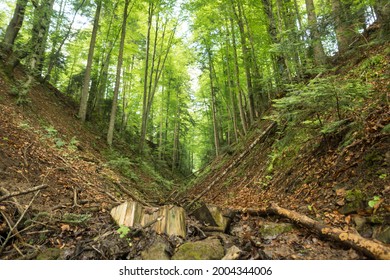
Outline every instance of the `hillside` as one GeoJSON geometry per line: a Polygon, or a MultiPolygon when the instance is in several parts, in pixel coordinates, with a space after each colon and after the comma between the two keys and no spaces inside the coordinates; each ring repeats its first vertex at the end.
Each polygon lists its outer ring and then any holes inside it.
{"type": "MultiPolygon", "coordinates": [[[[99,132],[90,127],[82,125],[76,117],[76,107],[73,101],[49,85],[37,85],[32,89],[30,102],[23,106],[17,106],[13,92],[14,82],[1,71],[1,94],[0,153],[1,195],[41,187],[40,193],[15,196],[12,204],[3,202],[1,207],[2,219],[0,231],[4,239],[8,237],[9,225],[17,222],[20,216],[23,222],[11,234],[12,246],[2,246],[2,258],[102,258],[124,258],[129,252],[127,243],[116,233],[117,228],[109,215],[110,209],[128,199],[141,201],[145,204],[158,200],[163,200],[163,192],[156,196],[156,175],[134,164],[125,168],[133,175],[126,178],[115,169],[109,154],[133,156],[130,150],[110,151],[99,132]],[[100,249],[100,254],[92,250],[93,246],[100,249]]],[[[353,126],[342,127],[326,137],[317,137],[302,145],[297,158],[285,158],[290,164],[278,164],[270,171],[270,157],[277,142],[284,138],[274,121],[261,120],[252,129],[246,140],[214,160],[195,180],[187,183],[187,191],[181,193],[182,200],[174,202],[185,206],[194,198],[242,213],[253,212],[268,206],[271,202],[314,218],[334,227],[353,230],[368,238],[378,238],[388,243],[389,213],[389,155],[390,145],[388,127],[390,121],[388,107],[381,97],[372,99],[369,104],[361,108],[364,126],[353,133],[346,146],[346,138],[353,126]],[[369,208],[367,202],[380,198],[376,208],[369,208]]],[[[315,238],[303,228],[292,231],[262,244],[263,258],[355,259],[363,256],[322,239],[315,238]]],[[[356,59],[356,64],[338,68],[338,74],[351,78],[362,73],[350,69],[362,69],[373,56],[384,55],[388,64],[377,66],[379,72],[369,80],[378,96],[382,96],[389,88],[388,71],[389,45],[372,48],[363,53],[364,59],[356,59]]],[[[262,239],[256,229],[267,220],[242,214],[235,218],[230,234],[240,238],[234,242],[242,248],[247,240],[251,240],[250,249],[262,239]]],[[[24,75],[22,69],[17,69],[16,78],[24,75]]],[[[248,251],[243,257],[257,257],[248,251]]]]}
{"type": "Polygon", "coordinates": [[[390,7],[386,0],[360,1],[320,1],[240,0],[222,1],[184,0],[110,1],[6,0],[0,4],[0,259],[79,260],[238,260],[324,259],[345,260],[390,259],[390,7]]]}
{"type": "MultiPolygon", "coordinates": [[[[31,91],[29,103],[18,107],[14,91],[18,84],[5,75],[1,66],[0,73],[0,181],[1,207],[0,232],[2,240],[1,255],[3,259],[34,258],[45,248],[59,247],[72,251],[80,240],[94,243],[99,241],[89,241],[108,232],[115,233],[116,227],[109,215],[111,208],[128,199],[151,202],[161,199],[163,193],[173,186],[154,170],[158,168],[150,161],[137,161],[138,156],[129,148],[118,142],[115,150],[108,147],[101,132],[80,123],[76,116],[76,106],[74,102],[49,84],[43,85],[37,84],[31,91]],[[5,195],[31,189],[39,186],[43,187],[38,194],[31,193],[6,199],[5,195]],[[21,236],[17,231],[10,232],[9,224],[14,225],[20,217],[21,221],[17,226],[28,234],[21,236]],[[7,245],[6,239],[15,240],[15,234],[21,245],[17,248],[7,245]],[[128,162],[127,157],[132,158],[132,163],[128,162]]],[[[22,79],[25,74],[21,67],[15,70],[15,79],[22,79]]],[[[173,176],[170,172],[161,170],[169,179],[173,176]]],[[[117,257],[114,252],[108,254],[112,259],[117,257]]],[[[116,234],[112,239],[121,241],[116,234]]]]}
{"type": "MultiPolygon", "coordinates": [[[[390,204],[390,184],[389,171],[390,163],[389,104],[390,44],[370,48],[361,47],[362,52],[358,54],[354,52],[351,57],[337,63],[335,70],[338,76],[344,79],[351,79],[365,75],[368,66],[376,73],[365,80],[373,86],[373,98],[369,100],[354,114],[350,115],[350,120],[330,133],[311,138],[302,143],[296,143],[291,139],[284,142],[289,135],[281,128],[269,130],[259,143],[253,144],[264,131],[276,124],[268,120],[262,120],[258,122],[244,144],[233,146],[231,150],[216,158],[199,176],[190,183],[188,192],[183,200],[192,205],[198,200],[247,213],[255,213],[273,203],[309,216],[328,225],[358,233],[365,237],[375,238],[389,244],[390,204]],[[273,160],[279,143],[283,143],[288,148],[277,161],[273,160]],[[288,156],[289,149],[299,149],[295,157],[288,156]],[[370,63],[376,57],[386,58],[378,64],[370,63]],[[362,126],[350,125],[359,122],[362,126]]],[[[324,248],[316,248],[310,241],[303,246],[308,250],[307,257],[312,257],[310,251],[315,250],[318,254],[315,258],[321,258],[324,248]]],[[[252,221],[247,223],[248,229],[247,235],[258,236],[258,226],[252,221]]],[[[291,250],[274,251],[275,256],[293,258],[291,250]]],[[[284,237],[279,240],[273,241],[271,246],[286,246],[284,237]]],[[[287,239],[287,243],[291,249],[291,240],[287,239]]]]}

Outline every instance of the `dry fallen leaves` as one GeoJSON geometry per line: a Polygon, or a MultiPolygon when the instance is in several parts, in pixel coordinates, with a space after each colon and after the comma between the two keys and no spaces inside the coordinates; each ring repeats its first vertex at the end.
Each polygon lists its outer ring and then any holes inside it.
{"type": "Polygon", "coordinates": [[[66,224],[61,224],[61,226],[60,227],[62,232],[66,231],[70,231],[71,229],[70,230],[70,225],[66,224]]]}

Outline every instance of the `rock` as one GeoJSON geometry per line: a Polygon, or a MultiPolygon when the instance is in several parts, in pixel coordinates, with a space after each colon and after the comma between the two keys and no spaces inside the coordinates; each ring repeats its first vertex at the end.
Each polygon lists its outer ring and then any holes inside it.
{"type": "Polygon", "coordinates": [[[288,223],[273,223],[269,222],[271,223],[265,223],[260,227],[259,232],[260,236],[264,239],[274,239],[283,233],[289,232],[293,229],[293,225],[288,223]]]}
{"type": "Polygon", "coordinates": [[[177,252],[173,255],[172,260],[221,260],[224,256],[224,249],[221,243],[217,238],[210,237],[204,240],[193,242],[189,242],[185,243],[178,248],[177,252]]]}
{"type": "Polygon", "coordinates": [[[204,230],[209,231],[216,231],[225,232],[231,220],[229,216],[229,213],[224,213],[229,211],[227,210],[223,211],[220,207],[212,205],[207,204],[206,206],[205,204],[193,212],[193,214],[198,220],[207,225],[204,229],[204,230]]]}
{"type": "Polygon", "coordinates": [[[208,205],[209,210],[217,225],[220,227],[222,232],[225,232],[229,224],[231,219],[227,217],[224,214],[221,208],[212,205],[208,205]]]}
{"type": "Polygon", "coordinates": [[[207,205],[203,204],[192,213],[196,219],[210,226],[217,226],[217,224],[214,219],[207,205]]]}
{"type": "Polygon", "coordinates": [[[359,210],[364,209],[364,202],[363,195],[361,191],[357,189],[353,189],[355,190],[350,190],[346,192],[345,199],[345,205],[339,209],[340,214],[348,215],[353,213],[357,213],[359,210]]]}
{"type": "Polygon", "coordinates": [[[222,259],[223,260],[236,260],[240,257],[241,251],[237,246],[233,245],[227,251],[225,255],[222,259]]]}
{"type": "Polygon", "coordinates": [[[143,260],[170,260],[170,257],[168,253],[167,254],[168,249],[168,245],[160,238],[158,238],[151,246],[141,253],[141,256],[143,260]]]}
{"type": "Polygon", "coordinates": [[[363,217],[359,215],[354,215],[353,214],[352,219],[355,225],[355,227],[358,232],[362,237],[369,238],[372,236],[373,231],[371,227],[367,222],[367,218],[363,217]]]}
{"type": "Polygon", "coordinates": [[[366,218],[359,215],[352,215],[352,219],[356,226],[356,230],[358,230],[362,228],[367,221],[366,218]]]}
{"type": "Polygon", "coordinates": [[[387,244],[390,244],[390,226],[386,226],[376,234],[375,238],[380,241],[387,244]]]}

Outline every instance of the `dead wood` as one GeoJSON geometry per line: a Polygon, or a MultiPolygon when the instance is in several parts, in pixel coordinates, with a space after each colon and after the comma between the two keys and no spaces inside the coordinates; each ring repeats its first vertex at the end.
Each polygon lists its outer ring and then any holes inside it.
{"type": "MultiPolygon", "coordinates": [[[[12,197],[12,202],[16,208],[17,210],[20,215],[23,213],[24,209],[20,204],[16,198],[17,197],[12,197]]],[[[0,191],[5,195],[9,195],[10,194],[4,187],[0,187],[0,191]]]]}
{"type": "MultiPolygon", "coordinates": [[[[33,202],[37,196],[40,192],[40,189],[38,189],[34,196],[31,200],[22,214],[14,225],[12,225],[9,223],[10,230],[8,234],[0,248],[0,256],[3,251],[7,243],[12,237],[16,236],[20,236],[19,232],[17,229],[17,228],[19,224],[23,219],[26,213],[31,206],[33,202]]],[[[2,214],[6,219],[6,215],[5,217],[3,212],[2,214]]],[[[7,224],[9,222],[8,220],[7,224]]]]}
{"type": "Polygon", "coordinates": [[[12,192],[7,194],[0,197],[0,202],[5,200],[11,197],[13,197],[26,194],[40,190],[48,187],[48,185],[44,184],[25,190],[16,192],[12,192]]]}
{"type": "Polygon", "coordinates": [[[197,196],[190,202],[187,204],[187,208],[189,208],[197,201],[207,193],[216,183],[221,181],[222,177],[223,177],[240,163],[259,142],[263,141],[266,136],[272,131],[276,128],[277,125],[276,122],[272,122],[254,141],[250,144],[248,148],[237,157],[236,157],[230,165],[219,175],[197,196]]]}
{"type": "Polygon", "coordinates": [[[273,214],[288,218],[295,223],[307,228],[317,234],[338,242],[363,253],[371,258],[383,260],[390,260],[390,247],[378,241],[368,239],[364,238],[358,234],[349,232],[329,226],[314,220],[305,215],[280,207],[276,204],[272,203],[268,208],[264,208],[257,210],[252,210],[249,212],[242,211],[249,214],[264,215],[268,215],[273,214]]]}

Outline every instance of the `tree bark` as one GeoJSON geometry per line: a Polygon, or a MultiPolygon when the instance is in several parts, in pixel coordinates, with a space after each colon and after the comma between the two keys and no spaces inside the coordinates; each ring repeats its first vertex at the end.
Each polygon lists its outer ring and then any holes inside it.
{"type": "Polygon", "coordinates": [[[4,51],[8,53],[12,51],[13,46],[17,36],[23,24],[25,12],[28,1],[29,0],[17,0],[16,5],[13,16],[7,27],[3,41],[4,47],[3,45],[4,51]]]}
{"type": "Polygon", "coordinates": [[[352,233],[328,226],[320,222],[314,220],[306,216],[290,210],[280,207],[273,203],[268,208],[260,210],[259,213],[270,214],[274,214],[285,217],[289,219],[298,224],[308,228],[318,234],[346,245],[361,252],[370,257],[375,259],[386,260],[390,260],[390,248],[387,246],[377,241],[367,239],[362,237],[358,234],[352,233]]]}
{"type": "Polygon", "coordinates": [[[240,79],[240,72],[238,62],[237,47],[235,33],[233,22],[233,19],[230,19],[230,23],[231,27],[232,35],[233,55],[234,59],[234,74],[236,78],[236,85],[238,104],[239,111],[241,123],[244,134],[245,136],[247,133],[247,122],[243,105],[243,96],[240,79]]]}
{"type": "Polygon", "coordinates": [[[154,5],[150,0],[148,10],[148,26],[146,42],[146,51],[145,66],[144,77],[143,106],[142,115],[141,132],[141,136],[139,145],[139,149],[141,153],[143,152],[145,139],[146,137],[147,116],[148,96],[149,95],[148,90],[148,83],[149,67],[150,45],[150,40],[152,23],[154,11],[154,5]]]}
{"type": "Polygon", "coordinates": [[[217,157],[219,154],[220,147],[217,118],[216,105],[215,89],[214,84],[213,71],[212,62],[213,64],[211,51],[209,47],[207,47],[208,62],[209,70],[210,87],[211,93],[211,101],[212,113],[213,127],[214,139],[215,153],[217,157]]]}
{"type": "Polygon", "coordinates": [[[116,80],[114,89],[114,93],[111,112],[109,126],[107,136],[107,142],[109,146],[112,146],[114,129],[116,117],[117,106],[120,84],[121,76],[121,72],[123,61],[124,44],[126,33],[127,20],[128,14],[128,9],[130,1],[131,0],[125,0],[125,5],[123,14],[123,18],[121,35],[119,51],[118,58],[116,73],[116,80]]]}
{"type": "Polygon", "coordinates": [[[53,11],[54,0],[42,0],[40,4],[35,9],[33,19],[32,35],[28,45],[30,53],[27,56],[28,65],[31,75],[36,76],[41,76],[44,58],[47,39],[51,19],[53,11]]]}
{"type": "MultiPolygon", "coordinates": [[[[334,19],[336,37],[338,46],[339,54],[343,55],[348,49],[354,32],[350,29],[352,28],[350,20],[351,16],[350,11],[350,3],[344,3],[340,0],[332,0],[331,5],[332,3],[332,11],[334,19]]],[[[346,1],[347,2],[350,0],[346,1]]]]}
{"type": "Polygon", "coordinates": [[[96,42],[97,32],[99,24],[100,14],[102,4],[102,0],[98,0],[95,15],[92,33],[90,43],[88,56],[86,69],[84,77],[83,85],[80,103],[79,112],[79,116],[82,122],[85,122],[87,113],[88,102],[89,96],[90,81],[93,59],[95,46],[96,42]]]}
{"type": "Polygon", "coordinates": [[[248,94],[249,106],[249,125],[253,124],[254,118],[254,96],[252,80],[251,67],[251,56],[248,49],[244,24],[242,12],[242,6],[239,0],[237,4],[237,8],[235,5],[234,0],[232,0],[232,6],[233,12],[236,18],[239,29],[241,42],[241,50],[242,48],[244,66],[246,78],[248,94]]]}
{"type": "Polygon", "coordinates": [[[377,14],[378,21],[381,25],[381,35],[382,39],[386,40],[390,39],[390,3],[386,0],[377,0],[375,7],[374,5],[376,16],[377,14]]]}
{"type": "Polygon", "coordinates": [[[320,34],[317,27],[317,17],[316,15],[315,8],[313,0],[305,0],[306,2],[306,7],[308,19],[308,23],[310,32],[311,44],[313,51],[313,56],[315,65],[318,66],[325,64],[325,60],[326,58],[322,44],[320,34]]]}

